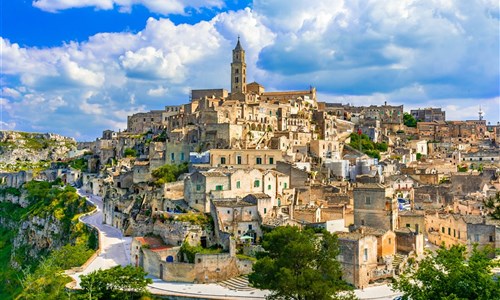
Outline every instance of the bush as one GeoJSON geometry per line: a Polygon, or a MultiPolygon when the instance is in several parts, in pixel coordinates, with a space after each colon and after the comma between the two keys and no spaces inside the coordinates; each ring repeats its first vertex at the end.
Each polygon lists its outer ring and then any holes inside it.
{"type": "Polygon", "coordinates": [[[152,175],[153,179],[154,179],[153,183],[157,186],[161,186],[163,184],[171,182],[175,182],[180,175],[188,172],[188,163],[183,163],[178,165],[165,165],[157,169],[153,170],[152,175]]]}
{"type": "Polygon", "coordinates": [[[137,151],[134,149],[128,148],[124,150],[124,156],[127,157],[137,157],[137,151]]]}

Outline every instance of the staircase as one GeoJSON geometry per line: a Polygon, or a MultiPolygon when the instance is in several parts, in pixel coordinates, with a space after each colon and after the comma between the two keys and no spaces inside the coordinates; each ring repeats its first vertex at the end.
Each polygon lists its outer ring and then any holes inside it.
{"type": "Polygon", "coordinates": [[[249,285],[248,277],[249,276],[245,275],[244,276],[236,277],[220,282],[218,284],[229,289],[237,291],[252,291],[256,289],[250,286],[249,285]]]}
{"type": "Polygon", "coordinates": [[[400,265],[403,261],[405,259],[405,255],[397,254],[395,254],[394,257],[392,264],[392,266],[394,270],[398,270],[400,265]]]}

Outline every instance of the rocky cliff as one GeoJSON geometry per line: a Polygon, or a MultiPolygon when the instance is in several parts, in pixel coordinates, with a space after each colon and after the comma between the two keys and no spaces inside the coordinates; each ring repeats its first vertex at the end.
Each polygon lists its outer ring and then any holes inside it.
{"type": "Polygon", "coordinates": [[[29,168],[29,165],[38,164],[36,163],[62,160],[67,158],[69,152],[76,149],[76,141],[72,138],[65,137],[56,134],[44,133],[31,133],[11,131],[0,131],[0,171],[16,171],[29,168]]]}
{"type": "Polygon", "coordinates": [[[92,209],[84,199],[80,197],[74,188],[62,186],[60,180],[52,182],[41,182],[33,181],[26,183],[20,188],[0,188],[0,266],[6,272],[0,272],[0,287],[4,287],[9,290],[9,294],[15,294],[18,290],[20,271],[29,268],[34,269],[43,257],[47,256],[52,251],[58,249],[67,244],[84,244],[90,248],[95,248],[97,241],[95,234],[83,224],[78,221],[78,215],[92,209]]]}

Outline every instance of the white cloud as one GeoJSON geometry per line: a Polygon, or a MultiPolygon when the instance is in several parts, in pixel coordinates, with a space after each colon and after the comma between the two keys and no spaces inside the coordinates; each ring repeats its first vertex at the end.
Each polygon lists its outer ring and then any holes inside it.
{"type": "Polygon", "coordinates": [[[165,96],[168,91],[168,88],[164,88],[163,86],[158,86],[157,88],[149,89],[147,93],[149,96],[154,97],[160,97],[165,96]]]}
{"type": "Polygon", "coordinates": [[[21,93],[17,90],[14,88],[4,87],[1,92],[3,96],[8,97],[15,98],[19,98],[21,95],[21,93]]]}
{"type": "Polygon", "coordinates": [[[177,79],[182,81],[185,75],[185,71],[183,68],[182,63],[178,55],[172,54],[164,56],[163,51],[152,47],[144,47],[135,52],[128,51],[122,56],[120,58],[123,68],[127,71],[128,76],[133,77],[147,79],[177,79]]]}
{"type": "Polygon", "coordinates": [[[152,12],[165,15],[174,14],[184,14],[188,8],[198,9],[205,8],[220,8],[225,4],[220,0],[34,0],[32,5],[44,11],[55,12],[72,8],[94,7],[101,10],[110,10],[117,6],[120,12],[131,13],[133,5],[142,5],[149,9],[152,12]]]}
{"type": "Polygon", "coordinates": [[[14,130],[16,127],[16,123],[14,122],[5,122],[0,120],[0,130],[14,130]]]}

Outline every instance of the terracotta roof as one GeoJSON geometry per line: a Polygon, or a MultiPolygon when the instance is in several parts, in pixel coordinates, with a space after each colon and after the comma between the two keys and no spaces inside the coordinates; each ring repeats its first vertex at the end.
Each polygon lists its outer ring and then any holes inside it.
{"type": "Polygon", "coordinates": [[[167,249],[172,247],[173,246],[169,246],[165,245],[165,244],[161,238],[153,237],[136,237],[134,238],[142,244],[140,245],[149,245],[149,249],[154,251],[158,251],[167,249]]]}

